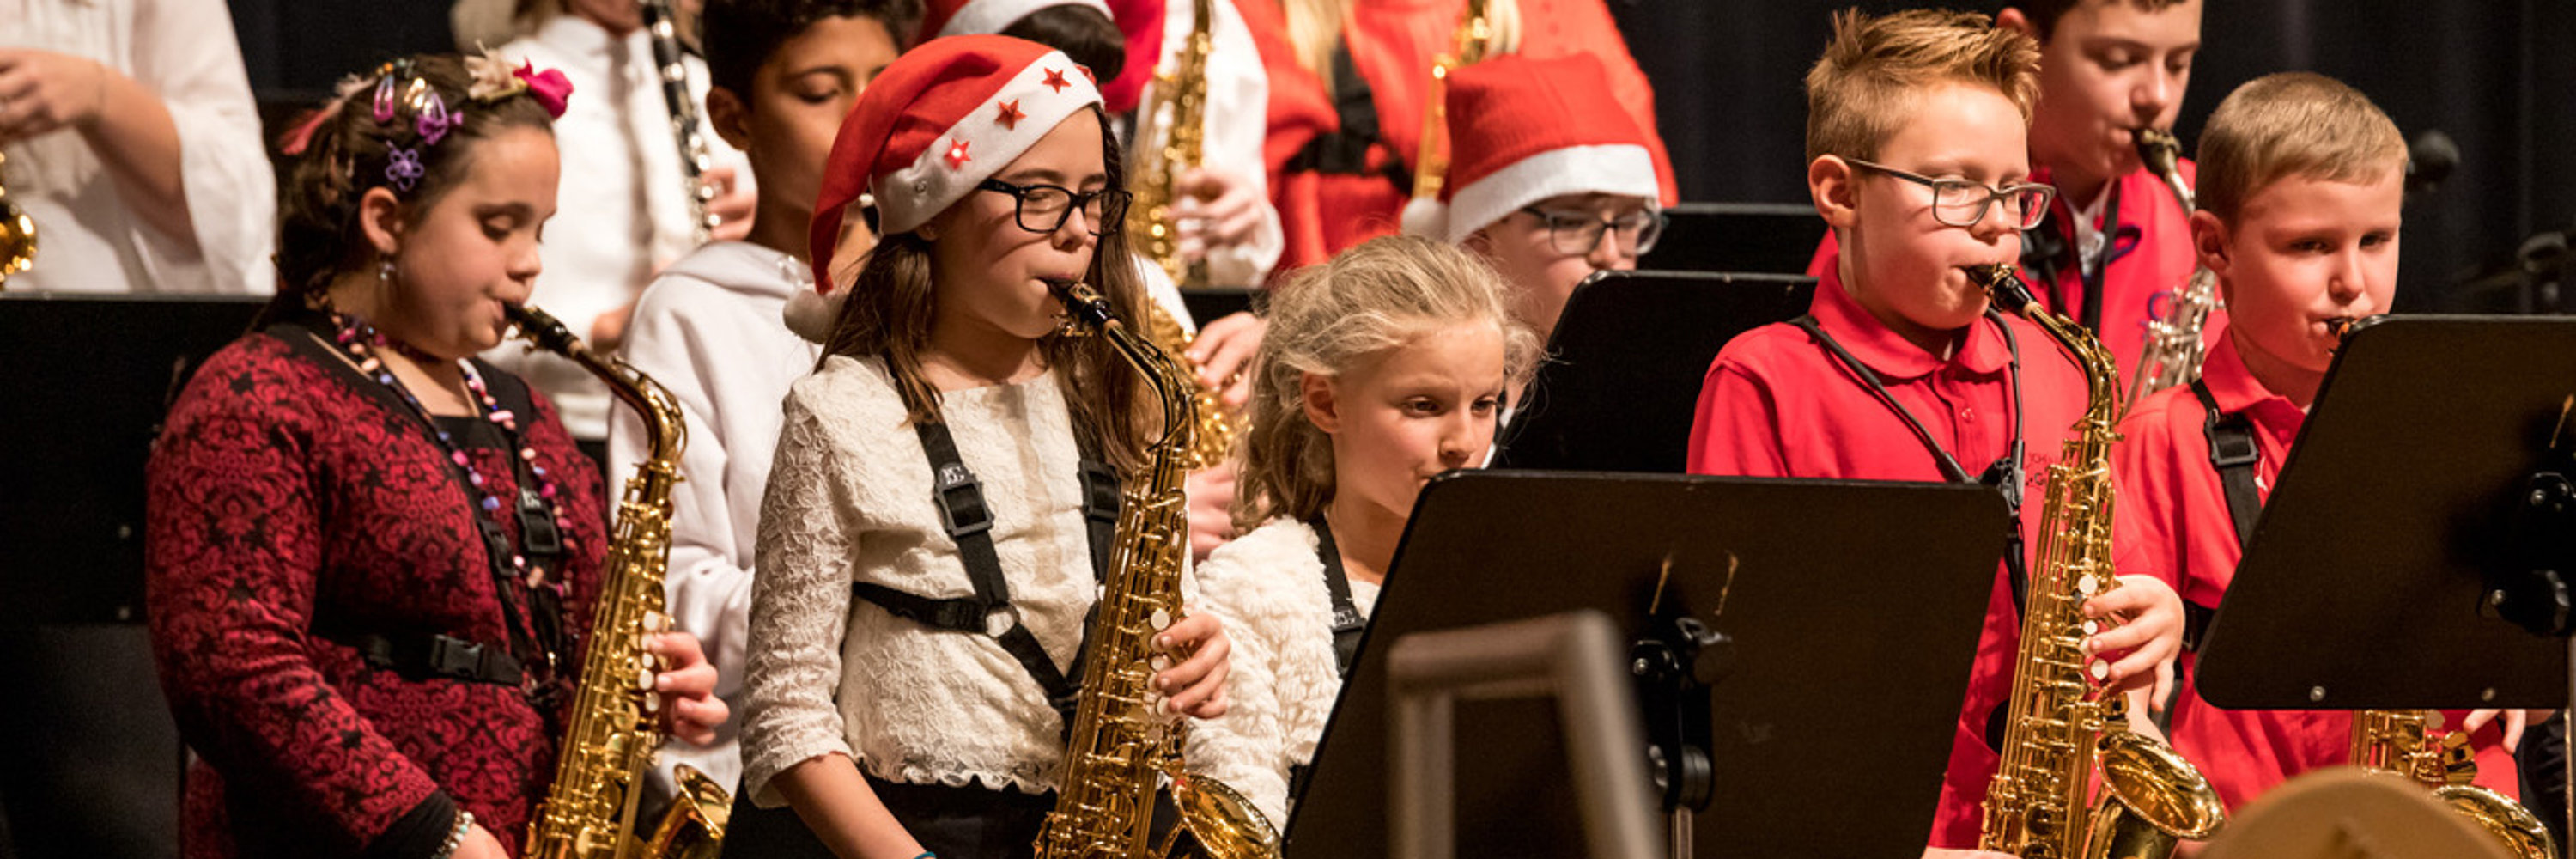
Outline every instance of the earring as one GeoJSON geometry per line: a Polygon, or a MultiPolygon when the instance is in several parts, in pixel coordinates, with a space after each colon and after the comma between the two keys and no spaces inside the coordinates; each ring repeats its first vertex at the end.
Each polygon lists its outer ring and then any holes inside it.
{"type": "Polygon", "coordinates": [[[393,259],[389,257],[380,261],[377,273],[380,285],[390,286],[395,276],[395,265],[393,259]]]}

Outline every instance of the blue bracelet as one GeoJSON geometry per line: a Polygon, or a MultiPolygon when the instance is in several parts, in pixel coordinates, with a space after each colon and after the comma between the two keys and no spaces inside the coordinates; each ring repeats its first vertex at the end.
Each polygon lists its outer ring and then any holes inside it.
{"type": "Polygon", "coordinates": [[[937,859],[935,852],[925,850],[921,853],[912,859],[937,859]]]}

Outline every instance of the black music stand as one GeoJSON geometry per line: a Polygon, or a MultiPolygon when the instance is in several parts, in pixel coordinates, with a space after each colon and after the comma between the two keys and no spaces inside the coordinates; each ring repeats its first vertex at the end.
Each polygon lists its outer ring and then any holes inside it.
{"type": "Polygon", "coordinates": [[[265,297],[196,297],[0,292],[0,368],[0,398],[13,418],[0,422],[0,449],[11,452],[8,466],[0,469],[0,590],[12,607],[0,624],[120,622],[141,620],[146,459],[169,402],[203,358],[243,334],[265,297]]]}
{"type": "Polygon", "coordinates": [[[1639,259],[1640,268],[1665,271],[1711,271],[1804,274],[1827,228],[1811,203],[1684,203],[1665,210],[1667,225],[1654,250],[1639,259]]]}
{"type": "Polygon", "coordinates": [[[1568,301],[1549,344],[1548,354],[1502,435],[1494,466],[1513,468],[1680,473],[1685,470],[1689,434],[1702,381],[1716,354],[1735,336],[1762,325],[1789,320],[1809,310],[1816,280],[1798,275],[1655,272],[1604,272],[1593,275],[1568,301]]]}
{"type": "Polygon", "coordinates": [[[2264,509],[2201,651],[2194,683],[2213,705],[2235,709],[2554,708],[2568,704],[2567,641],[2568,613],[2569,576],[2576,576],[2576,530],[2564,492],[2568,452],[2551,449],[2576,390],[2576,320],[2522,317],[2399,316],[2353,331],[2331,369],[2264,509]],[[2528,503],[2535,492],[2557,505],[2556,519],[2536,518],[2528,503]],[[2535,474],[2558,473],[2556,492],[2535,484],[2535,474]]]}
{"type": "MultiPolygon", "coordinates": [[[[1966,485],[1481,471],[1436,477],[1422,494],[1286,834],[1284,856],[1301,859],[1384,856],[1387,850],[1386,643],[1411,633],[1586,609],[1602,611],[1639,643],[1633,654],[1650,673],[1682,675],[1640,684],[1641,720],[1667,775],[1656,794],[1699,810],[1677,832],[1717,856],[1914,856],[1926,841],[2005,532],[2005,508],[1994,490],[1966,485]]],[[[1459,703],[1456,713],[1458,849],[1461,855],[1579,856],[1583,844],[1548,703],[1459,703]]]]}

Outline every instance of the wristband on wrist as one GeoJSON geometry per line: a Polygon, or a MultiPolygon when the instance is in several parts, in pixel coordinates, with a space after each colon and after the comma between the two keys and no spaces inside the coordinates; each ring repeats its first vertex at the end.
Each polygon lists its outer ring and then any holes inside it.
{"type": "Polygon", "coordinates": [[[457,812],[455,822],[442,844],[432,855],[431,859],[450,859],[461,845],[463,838],[474,823],[474,817],[471,812],[460,808],[457,812]]]}

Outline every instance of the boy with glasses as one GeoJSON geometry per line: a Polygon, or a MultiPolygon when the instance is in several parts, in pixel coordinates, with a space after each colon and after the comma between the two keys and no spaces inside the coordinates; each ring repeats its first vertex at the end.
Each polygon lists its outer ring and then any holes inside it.
{"type": "Polygon", "coordinates": [[[1449,77],[1446,114],[1450,124],[1451,162],[1440,205],[1409,207],[1405,219],[1407,232],[1461,245],[1493,264],[1511,286],[1515,315],[1546,340],[1576,286],[1596,271],[1634,269],[1662,231],[1661,192],[1651,153],[1661,145],[1634,124],[1613,97],[1608,74],[1594,57],[1579,54],[1543,59],[1508,54],[1458,69],[1449,77]]]}
{"type": "MultiPolygon", "coordinates": [[[[2015,542],[1995,578],[1929,841],[1936,850],[1972,848],[1980,836],[1980,807],[1997,764],[2003,709],[2014,671],[2020,627],[2010,582],[2024,571],[2038,540],[2042,504],[2017,500],[2037,492],[2086,401],[2084,377],[2034,325],[1991,310],[1988,294],[1965,275],[1968,267],[2011,262],[2019,256],[2021,230],[2041,220],[2052,190],[2030,182],[2025,134],[2036,89],[2038,46],[2025,34],[1992,28],[1982,15],[1918,9],[1875,18],[1850,10],[1836,17],[1834,38],[1807,77],[1809,184],[1814,204],[1844,250],[1821,276],[1809,317],[1752,331],[1729,343],[1709,369],[1701,392],[1688,462],[1693,473],[1748,476],[1988,483],[2016,507],[2015,542]]],[[[2121,621],[2087,640],[2086,647],[2107,669],[2100,682],[2130,688],[2152,679],[2154,665],[2175,651],[2182,609],[2170,586],[2137,576],[2084,605],[2088,616],[2121,621]]]]}

